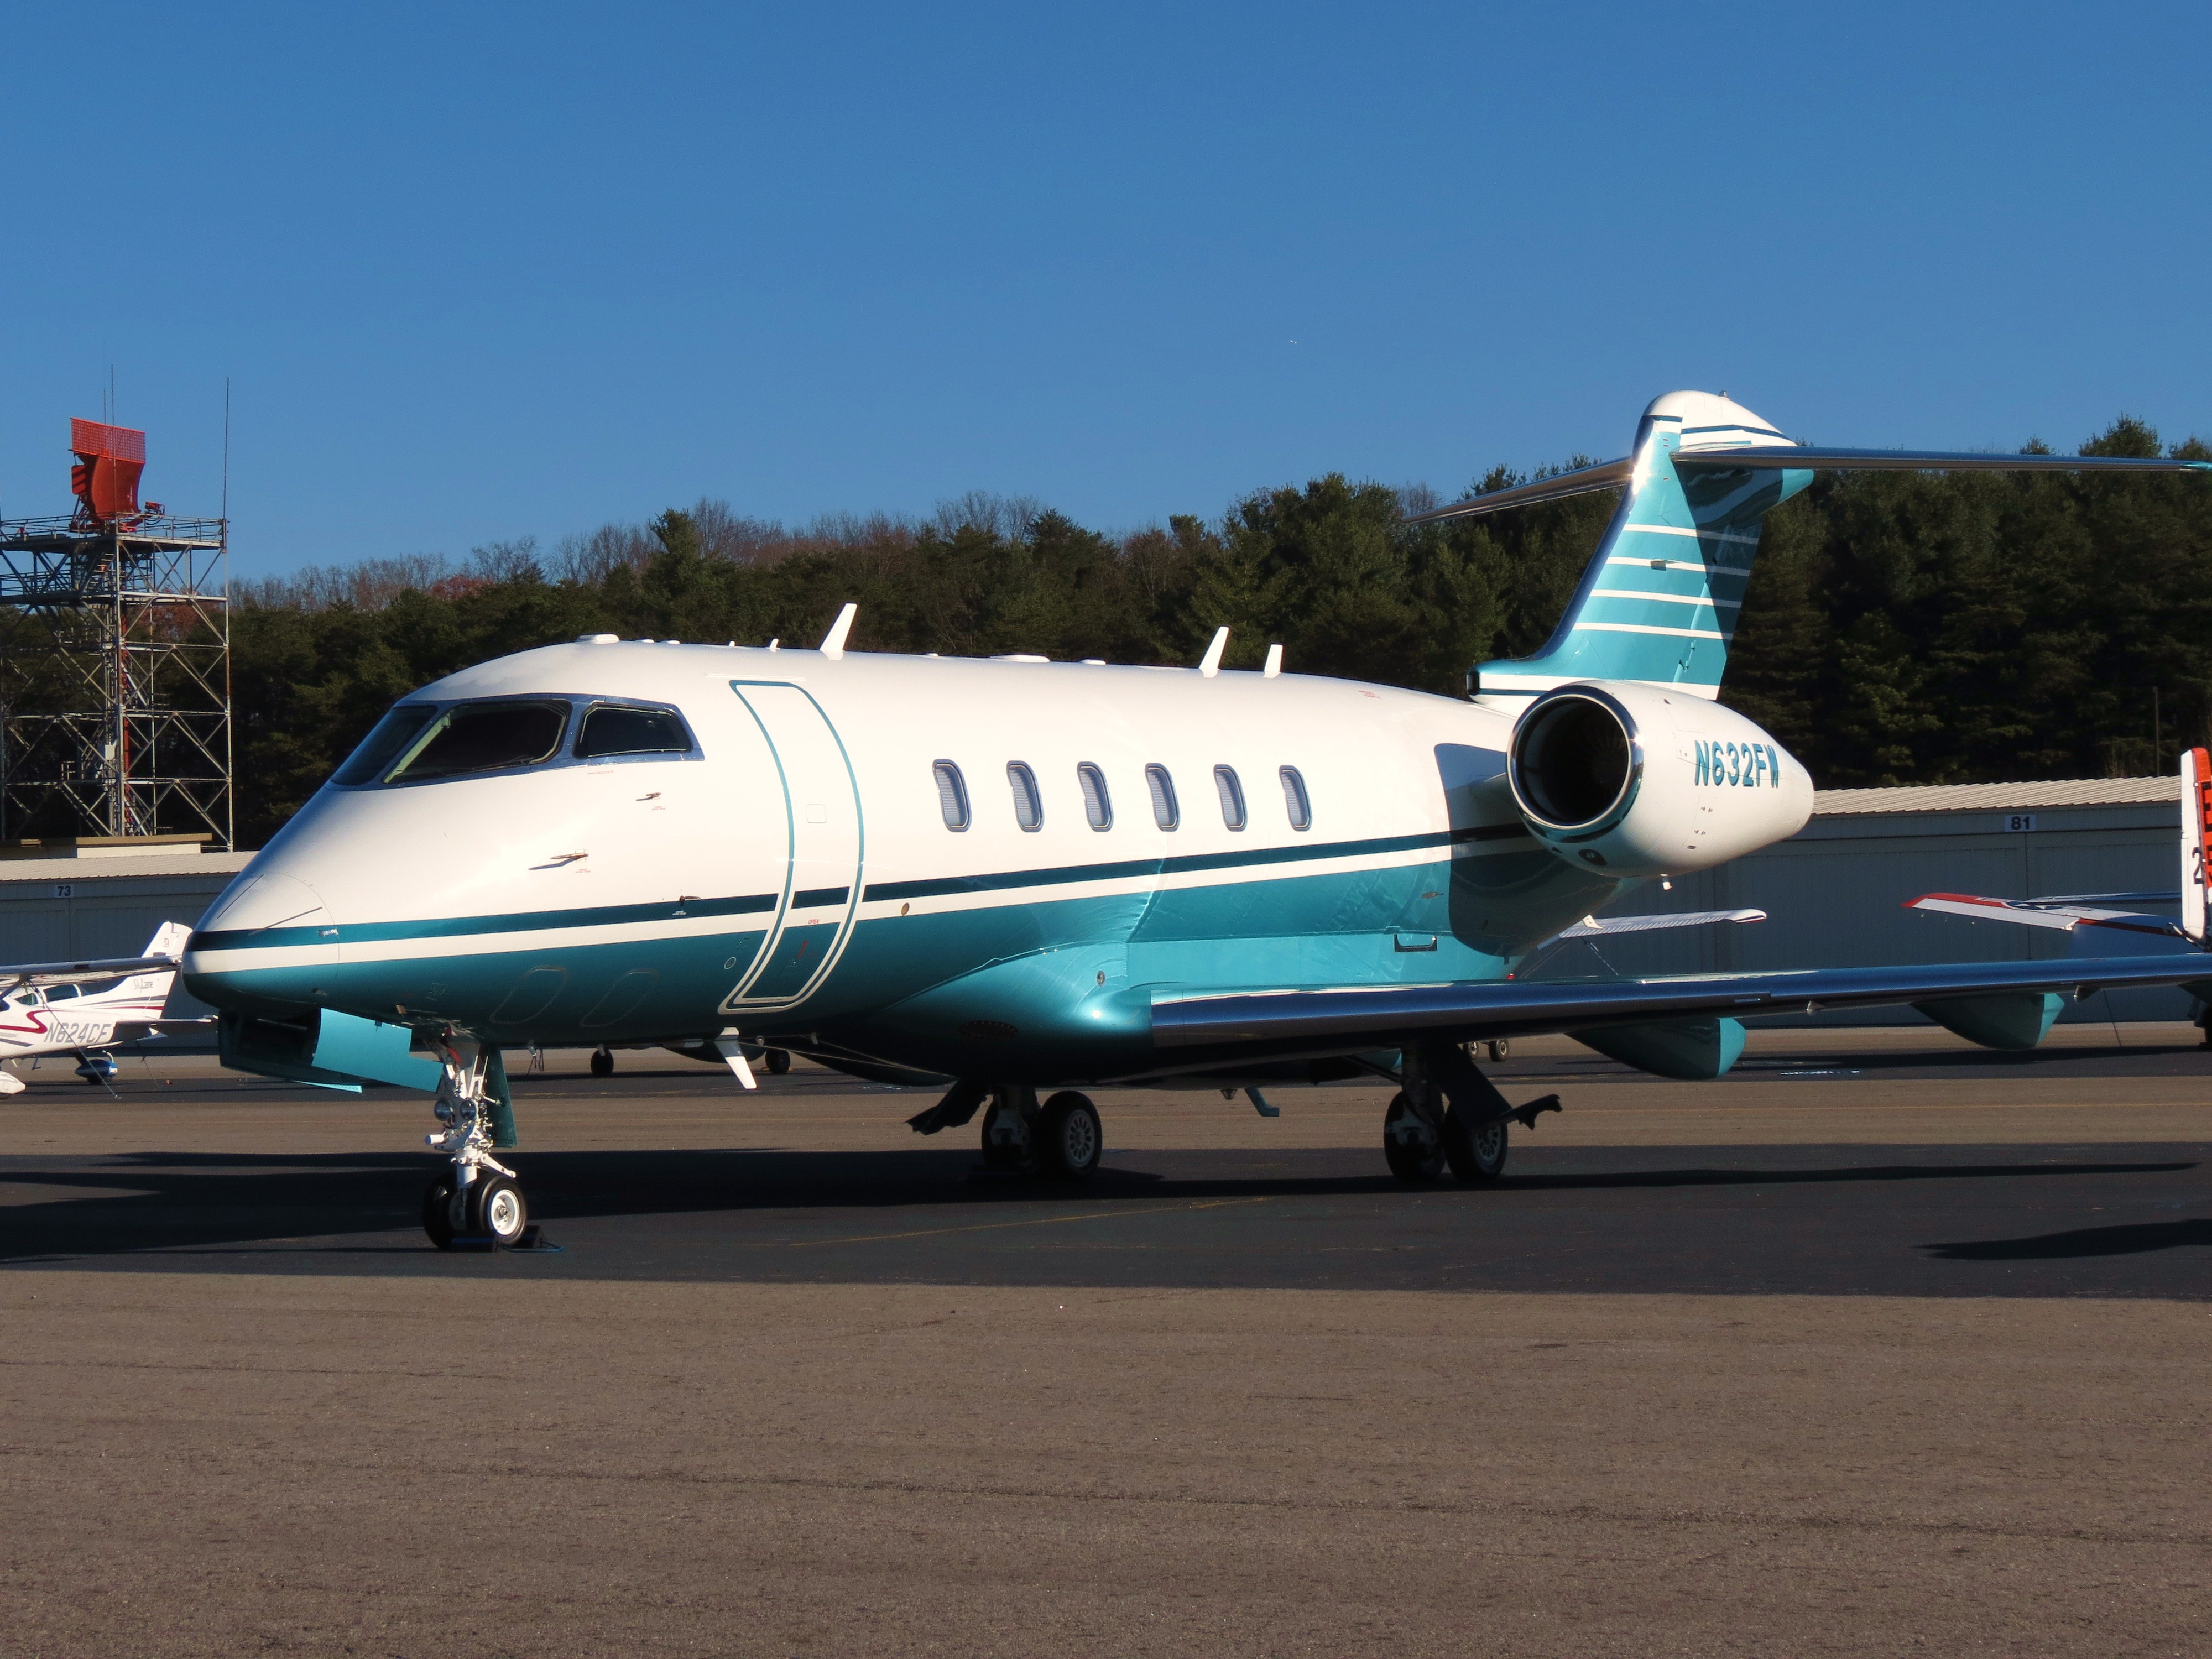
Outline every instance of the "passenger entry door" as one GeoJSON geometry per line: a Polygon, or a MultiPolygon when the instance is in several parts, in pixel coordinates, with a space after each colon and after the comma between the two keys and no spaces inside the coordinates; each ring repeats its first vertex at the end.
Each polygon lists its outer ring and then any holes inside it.
{"type": "Polygon", "coordinates": [[[732,690],[759,724],[775,764],[788,833],[785,879],[774,923],[750,971],[722,1006],[724,1013],[791,1007],[809,997],[834,965],[848,939],[860,898],[864,848],[860,803],[849,759],[830,721],[804,688],[787,683],[732,681],[732,690]]]}

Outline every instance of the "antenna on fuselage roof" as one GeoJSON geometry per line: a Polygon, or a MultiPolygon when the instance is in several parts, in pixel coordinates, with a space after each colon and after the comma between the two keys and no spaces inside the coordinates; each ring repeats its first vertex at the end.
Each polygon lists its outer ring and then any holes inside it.
{"type": "Polygon", "coordinates": [[[844,653],[845,643],[857,614],[857,604],[848,602],[844,605],[825,635],[819,647],[822,655],[831,659],[840,659],[844,653]]]}
{"type": "Polygon", "coordinates": [[[1198,672],[1204,677],[1210,678],[1215,677],[1218,672],[1231,629],[1224,625],[1218,628],[1198,665],[1198,672]]]}
{"type": "Polygon", "coordinates": [[[1282,665],[1284,647],[1280,642],[1273,642],[1269,645],[1262,673],[1264,678],[1276,678],[1279,676],[1282,665]]]}

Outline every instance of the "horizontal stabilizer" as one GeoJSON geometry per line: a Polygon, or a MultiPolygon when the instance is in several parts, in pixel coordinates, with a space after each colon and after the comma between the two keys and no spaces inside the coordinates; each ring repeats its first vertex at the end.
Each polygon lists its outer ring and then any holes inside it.
{"type": "Polygon", "coordinates": [[[2212,473],[2212,461],[2159,458],[2064,456],[2038,453],[1848,449],[1789,445],[1741,447],[1702,450],[1684,447],[1673,456],[1677,470],[1789,469],[1907,471],[2191,471],[2212,473]]]}
{"type": "Polygon", "coordinates": [[[1626,485],[1633,471],[1633,458],[1624,458],[1489,493],[1418,514],[1408,515],[1405,522],[1417,524],[1490,513],[1626,485]]]}
{"type": "MultiPolygon", "coordinates": [[[[1868,471],[2067,471],[2212,473],[2212,462],[2166,458],[2097,457],[1997,452],[1950,452],[1841,448],[1790,445],[1678,447],[1671,457],[1677,471],[1707,473],[1738,470],[1868,471]]],[[[1634,475],[1634,458],[1623,458],[1489,493],[1407,517],[1404,522],[1416,524],[1491,513],[1626,485],[1634,475]]]]}

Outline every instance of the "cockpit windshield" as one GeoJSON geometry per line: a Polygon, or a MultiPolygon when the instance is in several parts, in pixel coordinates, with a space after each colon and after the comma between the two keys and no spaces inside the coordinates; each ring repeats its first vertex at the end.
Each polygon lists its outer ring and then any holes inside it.
{"type": "Polygon", "coordinates": [[[338,785],[353,786],[380,781],[393,763],[437,714],[436,708],[427,705],[399,705],[389,710],[332,779],[338,785]]]}
{"type": "Polygon", "coordinates": [[[393,783],[416,782],[461,775],[526,767],[548,760],[559,750],[571,710],[565,702],[533,701],[471,703],[452,708],[433,723],[383,781],[393,783]]]}
{"type": "Polygon", "coordinates": [[[682,716],[671,708],[539,696],[455,704],[404,703],[392,708],[332,778],[338,786],[406,785],[556,763],[699,757],[697,747],[682,716]],[[576,738],[563,751],[566,736],[573,728],[576,738]]]}

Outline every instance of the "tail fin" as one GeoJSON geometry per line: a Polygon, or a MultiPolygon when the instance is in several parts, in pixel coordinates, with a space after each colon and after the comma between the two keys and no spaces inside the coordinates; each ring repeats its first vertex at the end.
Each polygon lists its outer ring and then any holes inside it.
{"type": "Polygon", "coordinates": [[[1813,469],[1738,469],[1708,464],[1677,470],[1675,457],[1789,442],[1765,420],[1722,396],[1679,391],[1658,398],[1644,411],[1626,471],[1585,488],[1620,483],[1624,496],[1558,629],[1534,658],[1486,661],[1476,670],[1475,692],[1519,701],[1572,679],[1599,678],[1669,685],[1710,699],[1719,690],[1765,514],[1813,482],[1813,469]]]}
{"type": "Polygon", "coordinates": [[[2212,461],[2179,457],[2100,457],[1827,448],[1793,444],[1757,416],[1722,395],[1680,391],[1656,398],[1642,416],[1632,455],[1414,515],[1413,523],[1483,514],[1601,489],[1623,488],[1622,502],[1557,631],[1538,656],[1481,663],[1470,678],[1470,691],[1516,703],[1577,678],[1632,680],[1717,697],[1765,514],[1809,484],[1816,470],[1943,471],[2171,471],[2212,472],[2212,461]]]}
{"type": "Polygon", "coordinates": [[[2204,748],[2185,750],[2181,758],[2180,866],[2181,927],[2190,939],[2201,945],[2207,944],[2207,883],[2206,856],[2208,838],[2212,838],[2212,757],[2204,748]]]}
{"type": "Polygon", "coordinates": [[[162,924],[149,942],[142,955],[147,958],[166,957],[173,961],[179,958],[192,931],[189,925],[175,921],[168,921],[162,924]]]}

